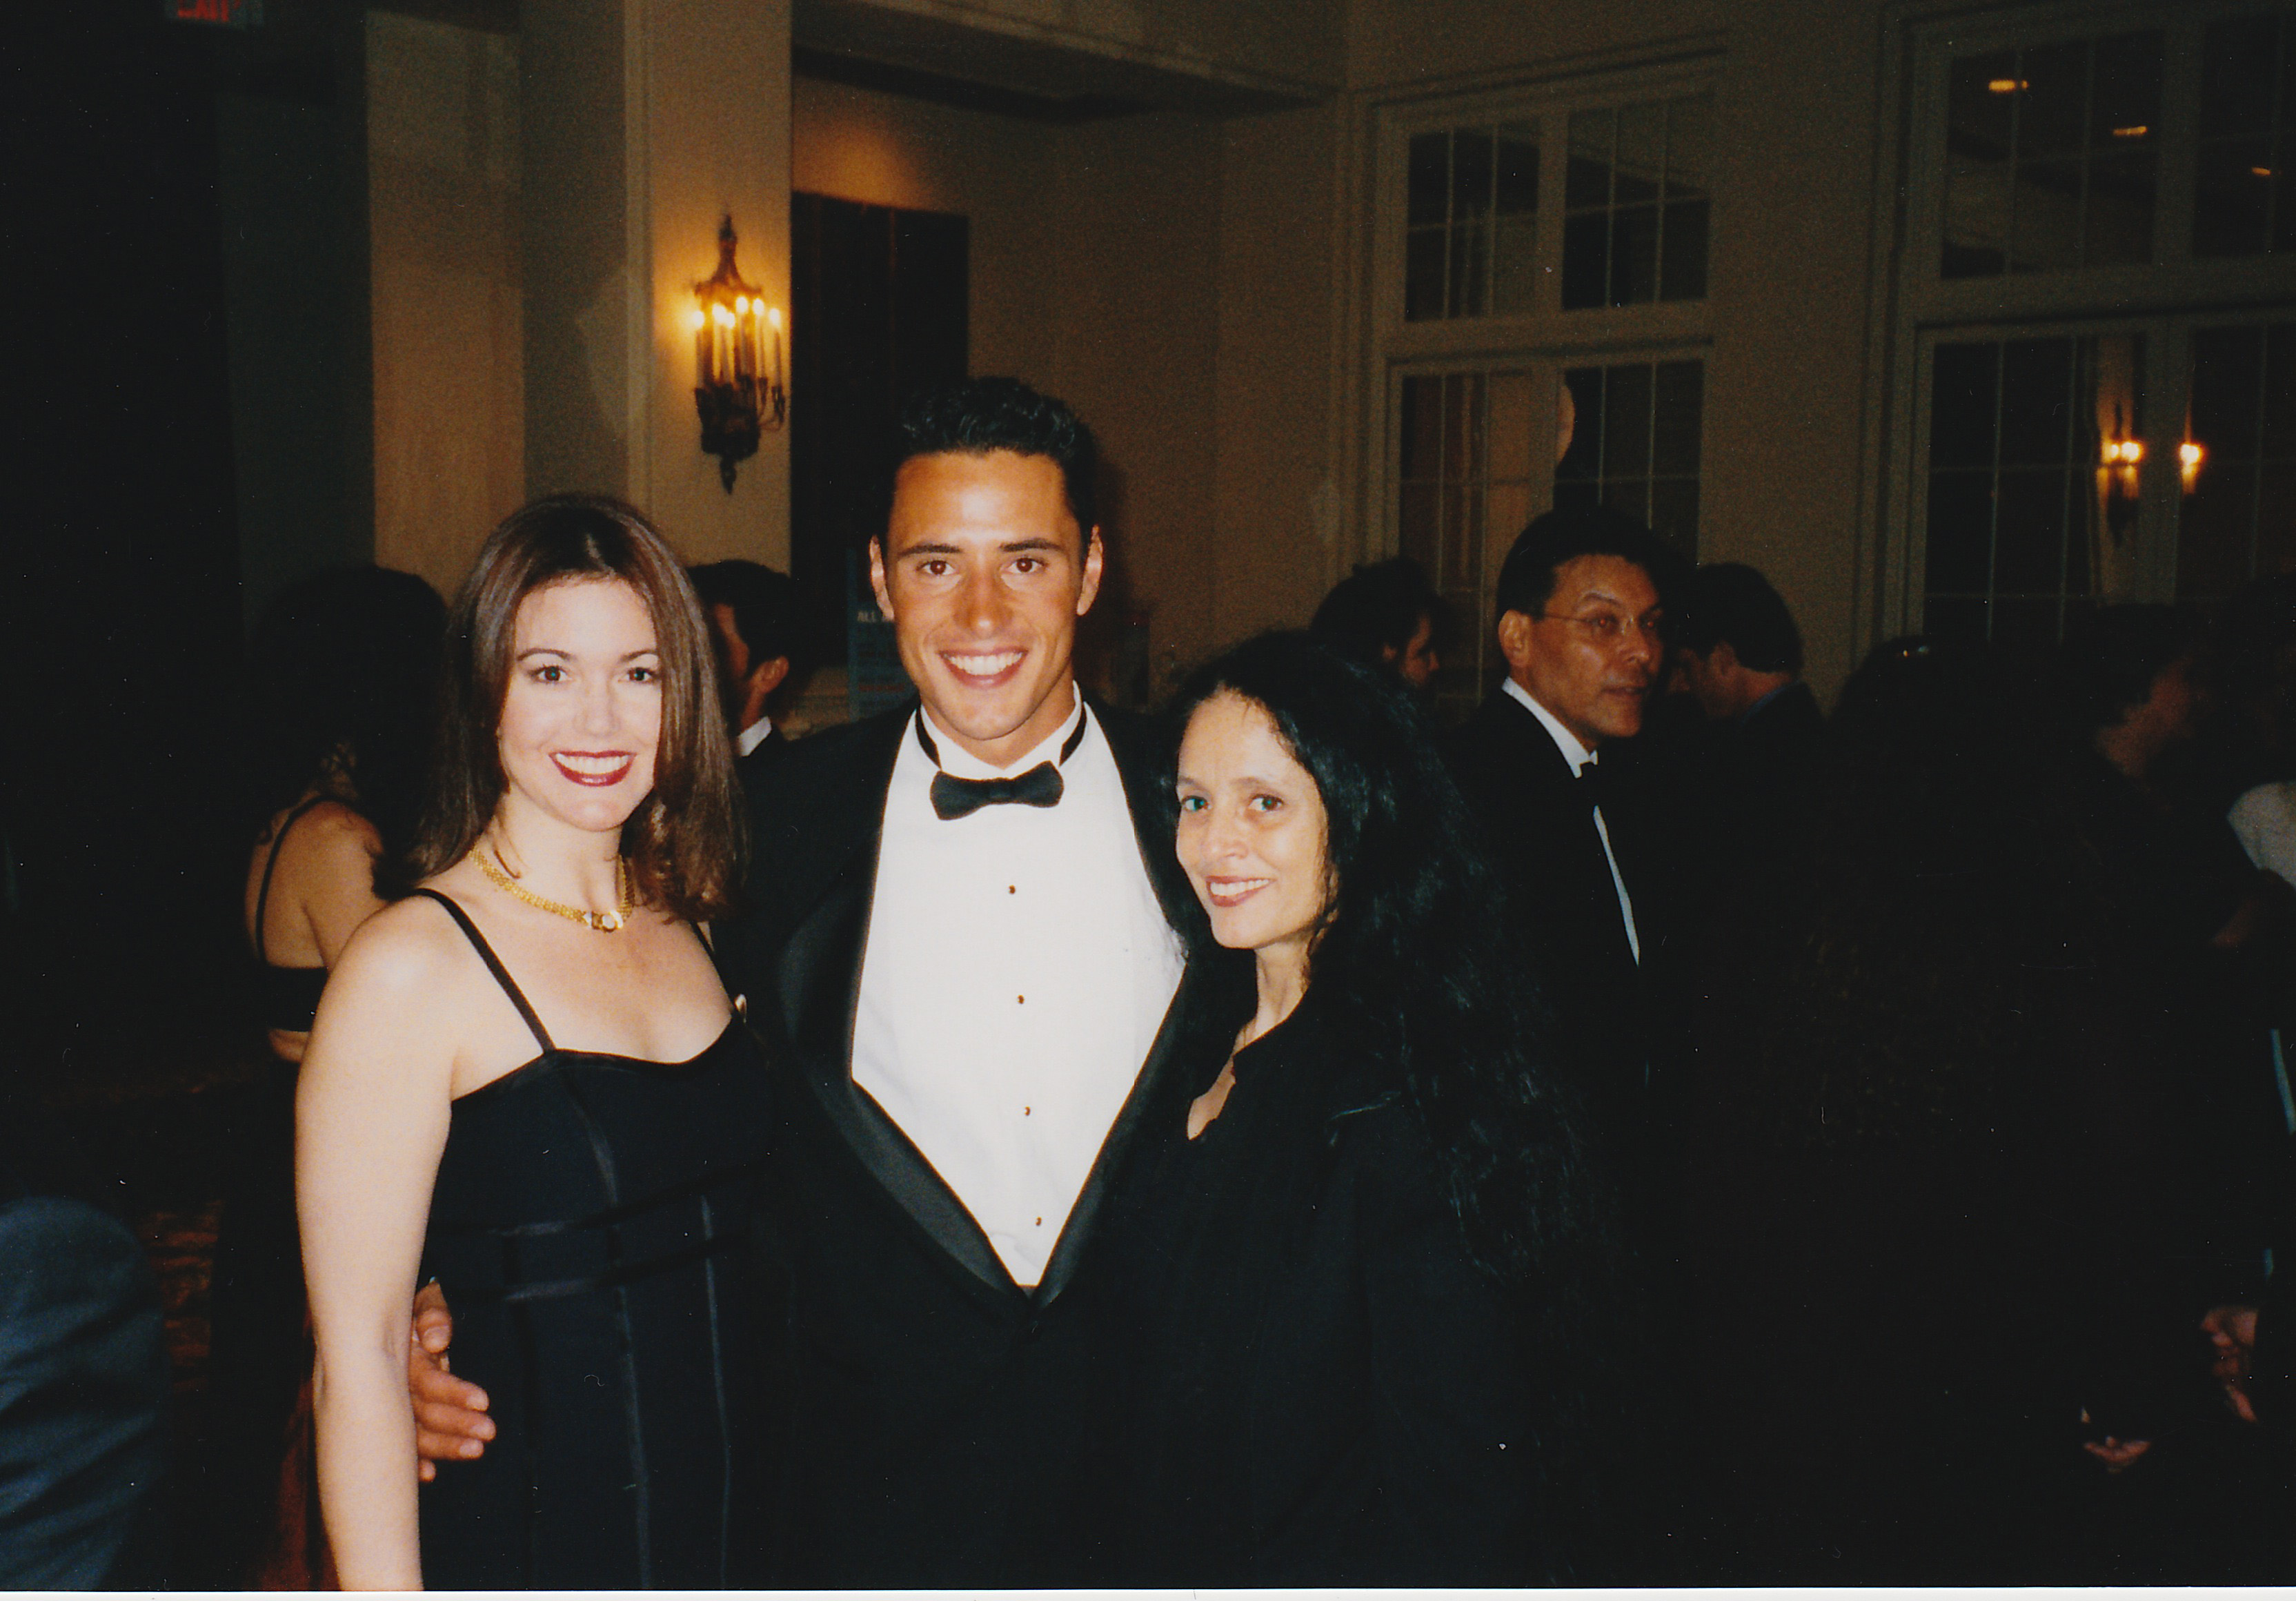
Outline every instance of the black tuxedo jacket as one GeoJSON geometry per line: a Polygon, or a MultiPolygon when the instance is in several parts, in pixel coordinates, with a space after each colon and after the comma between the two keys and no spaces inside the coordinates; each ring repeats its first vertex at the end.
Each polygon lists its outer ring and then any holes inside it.
{"type": "Polygon", "coordinates": [[[1484,844],[1501,876],[1513,926],[1552,1015],[1555,1063],[1575,1084],[1614,1165],[1630,1210],[1667,1206],[1661,1193],[1670,1166],[1682,1015],[1671,974],[1669,878],[1661,856],[1663,829],[1629,762],[1604,756],[1603,815],[1635,912],[1641,963],[1629,946],[1591,800],[1546,729],[1529,710],[1503,692],[1492,694],[1466,723],[1446,736],[1445,755],[1482,828],[1484,844]]]}
{"type": "MultiPolygon", "coordinates": [[[[1151,1111],[1180,1091],[1168,1068],[1181,1006],[1178,998],[1069,1219],[1039,1286],[1017,1287],[973,1219],[902,1131],[851,1079],[850,1053],[888,784],[911,715],[908,708],[796,742],[750,797],[754,852],[747,909],[720,940],[721,966],[773,1054],[776,1107],[765,1229],[767,1275],[779,1298],[775,1388],[781,1405],[780,1581],[803,1587],[1029,1586],[1074,1581],[1082,1522],[1069,1505],[1078,1484],[1091,1356],[1069,1286],[1090,1265],[1102,1205],[1151,1111]]],[[[1188,892],[1149,792],[1152,732],[1144,720],[1094,706],[1119,759],[1147,870],[1169,913],[1188,892]]]]}
{"type": "Polygon", "coordinates": [[[745,792],[754,790],[767,778],[794,745],[775,728],[770,728],[766,735],[752,751],[735,759],[737,776],[745,792]]]}
{"type": "MultiPolygon", "coordinates": [[[[1528,709],[1505,693],[1495,693],[1446,742],[1445,755],[1482,828],[1486,848],[1502,876],[1513,922],[1530,956],[1556,1025],[1559,1060],[1603,1103],[1641,1084],[1650,1058],[1645,984],[1628,938],[1591,800],[1547,730],[1528,709]]],[[[1604,822],[1634,907],[1645,961],[1656,956],[1658,905],[1635,849],[1643,816],[1629,794],[1604,792],[1604,822]]],[[[1620,776],[1620,765],[1605,760],[1603,779],[1620,776]]]]}

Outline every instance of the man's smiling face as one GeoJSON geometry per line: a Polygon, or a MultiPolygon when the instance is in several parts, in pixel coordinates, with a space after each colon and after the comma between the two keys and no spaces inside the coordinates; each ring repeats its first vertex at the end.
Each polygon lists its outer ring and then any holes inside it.
{"type": "Polygon", "coordinates": [[[893,621],[900,657],[936,726],[980,759],[1007,767],[1058,728],[1074,708],[1072,658],[1076,621],[1093,603],[1101,578],[1103,555],[1098,530],[1081,530],[1068,505],[1060,467],[1051,457],[996,450],[981,453],[946,452],[912,457],[899,468],[887,534],[871,546],[872,581],[881,607],[893,621]]]}

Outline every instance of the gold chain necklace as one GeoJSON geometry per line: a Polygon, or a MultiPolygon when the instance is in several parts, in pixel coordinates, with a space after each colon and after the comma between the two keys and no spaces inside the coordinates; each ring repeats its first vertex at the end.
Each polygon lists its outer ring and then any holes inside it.
{"type": "Polygon", "coordinates": [[[619,908],[602,913],[580,909],[543,898],[520,886],[511,878],[496,850],[493,862],[483,847],[474,847],[472,855],[482,873],[496,885],[530,907],[575,921],[595,932],[611,934],[624,929],[635,907],[627,858],[617,858],[617,876],[619,908]]]}

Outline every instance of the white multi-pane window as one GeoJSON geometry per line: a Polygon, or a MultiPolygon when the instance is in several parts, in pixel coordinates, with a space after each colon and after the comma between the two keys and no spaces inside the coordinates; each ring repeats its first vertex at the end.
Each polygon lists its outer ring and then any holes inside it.
{"type": "Polygon", "coordinates": [[[1502,670],[1491,636],[1493,589],[1505,550],[1529,519],[1554,505],[1603,504],[1650,523],[1687,556],[1697,552],[1713,141],[1710,62],[1649,75],[1381,110],[1372,349],[1371,478],[1386,548],[1420,561],[1463,625],[1436,688],[1439,708],[1453,715],[1472,704],[1502,670]]]}
{"type": "Polygon", "coordinates": [[[1963,20],[1914,29],[1905,168],[1911,201],[1895,248],[1904,268],[1895,304],[1892,471],[1881,573],[1885,628],[2014,640],[2054,640],[2087,610],[2119,600],[2218,600],[2251,578],[2296,569],[2296,193],[2286,170],[2296,136],[2296,7],[2230,4],[2179,7],[2095,4],[2030,7],[1978,28],[1963,20]]]}

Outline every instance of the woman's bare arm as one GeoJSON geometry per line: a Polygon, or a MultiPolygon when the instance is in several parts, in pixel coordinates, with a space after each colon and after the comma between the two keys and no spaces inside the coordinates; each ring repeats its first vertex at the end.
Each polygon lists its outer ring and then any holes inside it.
{"type": "Polygon", "coordinates": [[[410,1314],[433,1182],[448,1127],[454,1055],[452,981],[457,951],[452,931],[422,901],[390,907],[352,937],[326,989],[298,1084],[297,1201],[317,1351],[316,1381],[321,1506],[344,1589],[419,1589],[414,1428],[406,1396],[410,1314]]]}

